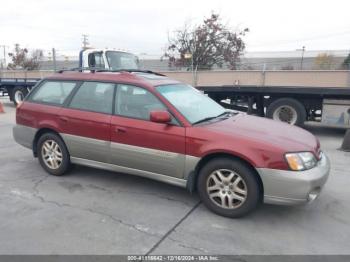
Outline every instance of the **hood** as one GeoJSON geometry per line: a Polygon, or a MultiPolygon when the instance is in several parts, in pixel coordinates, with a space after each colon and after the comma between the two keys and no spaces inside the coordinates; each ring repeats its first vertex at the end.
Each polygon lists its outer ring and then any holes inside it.
{"type": "Polygon", "coordinates": [[[225,120],[210,123],[202,126],[211,131],[227,136],[231,136],[235,138],[242,138],[278,148],[282,151],[287,152],[295,152],[308,151],[313,152],[317,157],[319,154],[320,147],[318,139],[311,133],[301,128],[284,123],[265,118],[242,114],[238,114],[225,120]]]}

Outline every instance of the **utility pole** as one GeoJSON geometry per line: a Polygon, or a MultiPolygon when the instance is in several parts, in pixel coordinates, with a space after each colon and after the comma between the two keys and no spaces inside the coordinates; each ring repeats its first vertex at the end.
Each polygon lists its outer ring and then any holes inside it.
{"type": "Polygon", "coordinates": [[[56,52],[55,48],[52,48],[52,55],[53,63],[54,71],[55,73],[57,69],[56,62],[56,52]]]}
{"type": "Polygon", "coordinates": [[[4,67],[5,69],[7,64],[6,61],[6,47],[8,46],[4,45],[0,45],[1,48],[2,46],[3,50],[3,55],[4,63],[4,67]]]}
{"type": "Polygon", "coordinates": [[[86,34],[82,34],[83,39],[82,40],[83,49],[86,50],[87,49],[89,44],[88,39],[88,35],[86,34]]]}
{"type": "Polygon", "coordinates": [[[302,49],[297,49],[297,51],[302,51],[302,53],[300,65],[300,70],[303,70],[303,62],[304,58],[305,46],[303,46],[302,49]]]}
{"type": "Polygon", "coordinates": [[[196,63],[197,61],[195,69],[194,67],[194,54],[196,54],[196,33],[194,30],[193,35],[193,47],[191,61],[192,70],[193,78],[193,86],[196,87],[197,85],[197,78],[198,62],[198,58],[195,59],[197,60],[196,63]]]}
{"type": "Polygon", "coordinates": [[[193,53],[188,53],[190,52],[184,54],[184,56],[185,59],[191,59],[191,63],[192,79],[192,85],[195,86],[195,79],[194,70],[194,66],[193,53]]]}

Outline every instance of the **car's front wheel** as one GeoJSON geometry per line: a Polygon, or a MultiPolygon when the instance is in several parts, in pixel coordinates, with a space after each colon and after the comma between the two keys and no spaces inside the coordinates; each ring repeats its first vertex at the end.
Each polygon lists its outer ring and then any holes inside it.
{"type": "Polygon", "coordinates": [[[235,218],[243,216],[255,209],[258,205],[260,201],[260,191],[259,184],[253,170],[240,160],[227,158],[220,158],[209,161],[200,171],[197,183],[197,188],[201,199],[207,208],[220,215],[228,217],[235,218]]]}
{"type": "Polygon", "coordinates": [[[38,151],[38,155],[39,161],[42,167],[50,174],[58,176],[62,175],[67,172],[70,166],[70,159],[68,151],[64,143],[61,138],[57,135],[53,133],[45,133],[39,138],[37,146],[38,151]]]}

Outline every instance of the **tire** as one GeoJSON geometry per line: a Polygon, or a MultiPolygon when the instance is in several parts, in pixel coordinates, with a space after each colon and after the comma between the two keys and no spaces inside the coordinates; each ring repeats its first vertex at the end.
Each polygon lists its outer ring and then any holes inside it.
{"type": "Polygon", "coordinates": [[[39,162],[44,169],[50,174],[57,176],[63,175],[69,170],[71,166],[69,153],[67,149],[65,144],[59,136],[53,133],[44,133],[39,139],[37,143],[38,155],[39,162]]]}
{"type": "Polygon", "coordinates": [[[256,209],[261,201],[261,194],[258,180],[254,171],[248,166],[240,160],[227,158],[218,158],[210,161],[200,170],[197,182],[197,189],[201,200],[208,209],[219,215],[232,218],[236,218],[241,217],[256,209]],[[225,179],[220,179],[219,172],[226,179],[230,174],[232,176],[230,181],[225,185],[225,179]],[[217,182],[215,186],[215,176],[217,182]]]}
{"type": "Polygon", "coordinates": [[[304,123],[306,119],[306,110],[304,106],[298,100],[290,98],[280,98],[271,103],[267,108],[266,116],[270,118],[279,121],[288,123],[292,125],[302,126],[304,123]]]}
{"type": "Polygon", "coordinates": [[[26,88],[22,87],[15,87],[12,91],[12,101],[13,101],[15,106],[16,106],[23,101],[25,97],[28,93],[28,90],[26,88]]]}

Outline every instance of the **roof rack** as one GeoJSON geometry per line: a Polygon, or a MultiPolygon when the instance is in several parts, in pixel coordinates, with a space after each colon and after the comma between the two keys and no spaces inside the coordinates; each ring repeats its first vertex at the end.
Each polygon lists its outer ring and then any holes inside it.
{"type": "Polygon", "coordinates": [[[120,69],[116,70],[110,69],[106,69],[91,67],[75,67],[77,68],[65,69],[59,70],[58,73],[60,73],[72,71],[76,71],[81,72],[85,70],[89,70],[91,73],[100,72],[117,72],[142,73],[153,74],[159,76],[164,76],[166,75],[162,74],[149,70],[131,69],[120,69]]]}
{"type": "Polygon", "coordinates": [[[106,69],[97,69],[96,72],[121,72],[138,73],[143,73],[152,74],[160,76],[166,76],[163,74],[159,73],[149,70],[132,69],[120,69],[116,70],[106,69]]]}
{"type": "Polygon", "coordinates": [[[87,67],[75,67],[77,68],[63,69],[58,71],[58,73],[60,73],[72,71],[77,71],[81,72],[85,70],[89,70],[93,73],[97,71],[98,69],[102,69],[101,68],[87,67]]]}

